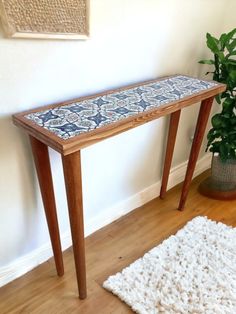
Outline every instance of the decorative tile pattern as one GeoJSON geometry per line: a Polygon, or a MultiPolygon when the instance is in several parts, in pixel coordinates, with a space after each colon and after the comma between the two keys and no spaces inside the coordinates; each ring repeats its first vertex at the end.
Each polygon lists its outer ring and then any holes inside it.
{"type": "Polygon", "coordinates": [[[32,113],[24,116],[38,125],[46,129],[55,134],[59,137],[65,140],[86,132],[90,131],[126,118],[161,106],[194,94],[204,90],[208,89],[217,85],[217,83],[205,81],[184,76],[176,76],[156,82],[114,93],[105,95],[101,97],[97,97],[87,100],[57,107],[40,112],[32,113]]]}

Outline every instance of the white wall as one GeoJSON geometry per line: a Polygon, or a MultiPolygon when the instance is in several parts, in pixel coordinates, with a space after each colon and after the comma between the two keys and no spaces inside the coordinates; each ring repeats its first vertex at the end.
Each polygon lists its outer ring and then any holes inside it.
{"type": "MultiPolygon", "coordinates": [[[[11,114],[35,107],[101,91],[169,74],[180,73],[204,78],[205,68],[196,62],[201,59],[210,55],[205,44],[205,32],[210,32],[218,36],[221,32],[231,30],[235,25],[236,2],[232,0],[191,0],[91,0],[91,35],[88,41],[25,40],[5,39],[0,29],[0,266],[5,267],[26,254],[30,254],[44,245],[48,243],[49,239],[28,140],[24,133],[12,125],[11,114]]],[[[85,226],[87,235],[100,225],[95,223],[97,217],[117,217],[118,213],[110,213],[122,202],[159,181],[166,133],[167,119],[160,119],[85,149],[82,152],[84,192],[85,226]]],[[[184,110],[182,117],[173,164],[176,166],[187,160],[190,144],[189,138],[192,134],[197,116],[197,106],[184,110]]],[[[62,235],[68,232],[68,221],[60,157],[56,152],[50,151],[54,175],[60,225],[62,235]]]]}

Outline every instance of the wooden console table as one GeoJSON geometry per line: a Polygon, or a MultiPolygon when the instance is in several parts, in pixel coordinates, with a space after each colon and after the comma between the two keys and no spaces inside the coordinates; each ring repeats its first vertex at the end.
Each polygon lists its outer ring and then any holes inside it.
{"type": "Polygon", "coordinates": [[[185,179],[183,185],[179,206],[179,210],[183,209],[187,196],[211,108],[214,96],[225,90],[225,85],[214,82],[209,82],[181,75],[175,75],[130,86],[71,101],[39,108],[18,114],[13,116],[14,123],[25,130],[29,135],[43,201],[58,275],[62,276],[64,271],[60,238],[48,149],[48,146],[59,152],[62,157],[66,189],[75,263],[79,293],[81,299],[86,298],[86,274],[82,191],[80,149],[102,140],[163,116],[170,114],[170,122],[166,153],[160,197],[163,198],[165,194],[170,170],[174,147],[181,109],[201,101],[201,105],[190,155],[185,179]]]}

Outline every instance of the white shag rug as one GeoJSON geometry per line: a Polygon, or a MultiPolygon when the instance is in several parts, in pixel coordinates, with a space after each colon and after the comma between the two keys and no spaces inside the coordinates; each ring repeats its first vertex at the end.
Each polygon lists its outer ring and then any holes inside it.
{"type": "Polygon", "coordinates": [[[109,277],[103,284],[104,288],[116,295],[130,306],[134,312],[142,314],[154,314],[158,313],[173,314],[236,314],[236,228],[229,227],[221,223],[217,223],[204,217],[196,217],[190,222],[174,236],[171,236],[161,244],[151,250],[120,273],[109,277]]]}

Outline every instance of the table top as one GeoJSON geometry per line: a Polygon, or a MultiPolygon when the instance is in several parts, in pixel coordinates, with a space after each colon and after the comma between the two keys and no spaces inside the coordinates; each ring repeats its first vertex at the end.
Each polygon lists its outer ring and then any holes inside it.
{"type": "Polygon", "coordinates": [[[18,114],[14,115],[13,119],[15,124],[22,127],[29,133],[61,153],[65,155],[74,151],[76,151],[93,143],[139,125],[175,111],[207,98],[214,96],[225,90],[225,85],[215,82],[202,80],[182,75],[173,76],[145,82],[95,95],[78,99],[71,101],[39,108],[18,114]]]}

